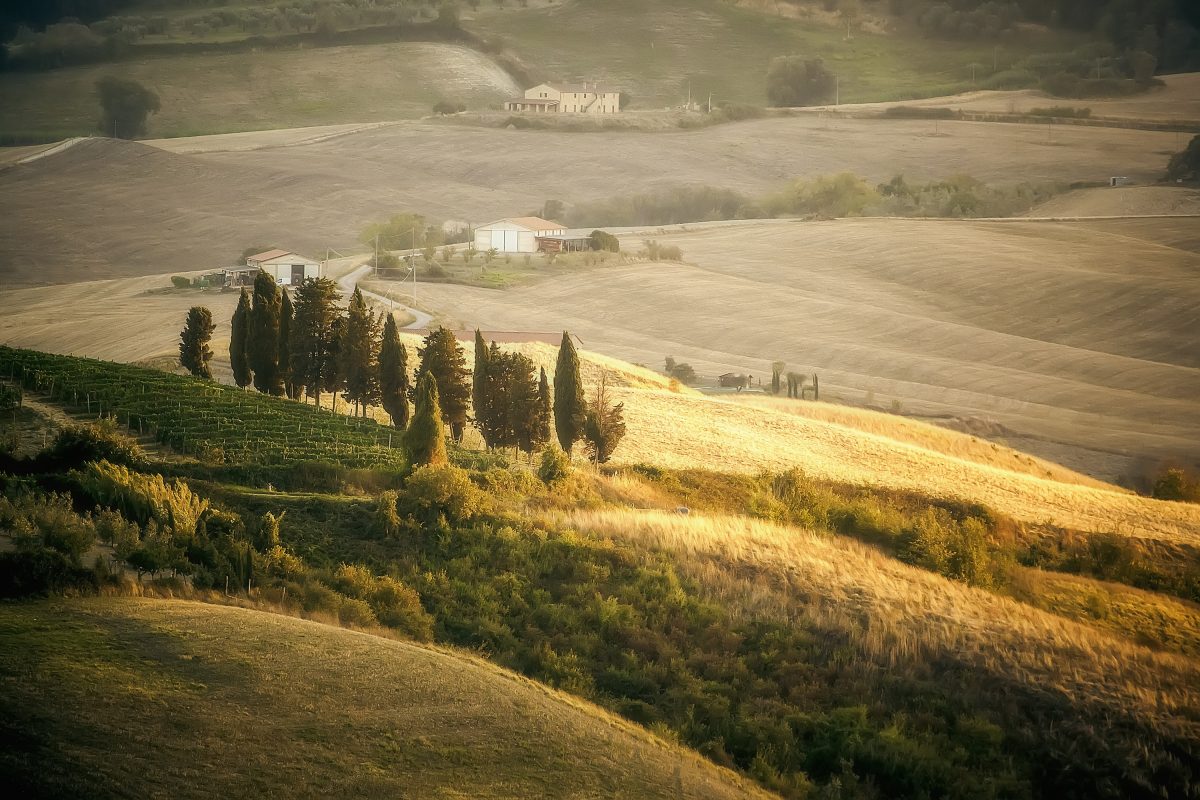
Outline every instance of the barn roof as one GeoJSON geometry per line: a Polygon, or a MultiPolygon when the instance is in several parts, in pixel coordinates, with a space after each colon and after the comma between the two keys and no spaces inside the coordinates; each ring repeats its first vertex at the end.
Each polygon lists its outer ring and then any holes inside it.
{"type": "Polygon", "coordinates": [[[292,252],[280,249],[273,249],[258,254],[252,255],[247,257],[247,261],[264,261],[288,255],[292,255],[292,252]]]}
{"type": "Polygon", "coordinates": [[[495,221],[479,227],[486,228],[499,223],[507,222],[536,232],[564,230],[564,225],[537,217],[529,216],[525,217],[507,218],[495,221]]]}

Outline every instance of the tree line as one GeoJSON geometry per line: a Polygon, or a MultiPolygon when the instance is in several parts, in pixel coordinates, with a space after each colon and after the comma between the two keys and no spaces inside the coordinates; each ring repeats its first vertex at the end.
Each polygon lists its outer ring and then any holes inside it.
{"type": "MultiPolygon", "coordinates": [[[[622,403],[612,402],[606,378],[601,379],[590,402],[584,394],[579,358],[570,335],[565,331],[559,349],[552,390],[546,372],[524,354],[505,351],[476,331],[474,370],[467,368],[464,350],[452,331],[440,327],[429,332],[416,350],[415,380],[410,380],[409,356],[392,314],[373,312],[356,286],[344,314],[339,307],[341,296],[329,278],[306,279],[291,295],[267,272],[259,272],[250,292],[243,288],[231,321],[230,362],[235,384],[299,401],[311,398],[319,407],[323,393],[333,393],[353,405],[355,416],[366,416],[371,406],[382,406],[397,429],[405,431],[404,443],[414,464],[435,464],[447,462],[445,438],[461,444],[468,422],[479,430],[488,449],[514,448],[529,455],[545,449],[553,436],[567,455],[581,441],[589,458],[598,463],[607,462],[625,433],[622,403]]],[[[210,310],[198,306],[190,309],[180,337],[180,364],[197,377],[212,379],[210,341],[215,328],[210,310]]]]}

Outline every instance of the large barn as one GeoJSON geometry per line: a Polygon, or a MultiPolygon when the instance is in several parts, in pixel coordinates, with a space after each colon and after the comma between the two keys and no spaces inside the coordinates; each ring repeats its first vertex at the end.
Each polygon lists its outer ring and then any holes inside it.
{"type": "Polygon", "coordinates": [[[279,286],[299,286],[306,278],[320,278],[321,263],[286,250],[276,249],[246,257],[246,265],[225,270],[226,285],[233,286],[250,285],[260,270],[271,274],[279,286]]]}
{"type": "Polygon", "coordinates": [[[535,253],[541,249],[540,238],[566,235],[566,228],[562,224],[535,217],[519,217],[500,220],[475,228],[475,249],[483,251],[493,249],[503,253],[535,253]]]}

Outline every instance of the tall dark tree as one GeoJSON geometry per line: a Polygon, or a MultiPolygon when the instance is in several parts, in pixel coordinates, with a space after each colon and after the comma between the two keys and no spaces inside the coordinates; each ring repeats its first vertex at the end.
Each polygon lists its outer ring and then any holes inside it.
{"type": "Polygon", "coordinates": [[[293,383],[304,390],[320,404],[320,396],[328,383],[327,372],[330,362],[330,352],[333,347],[334,322],[338,317],[337,303],[340,299],[335,283],[327,278],[305,279],[296,293],[294,318],[289,333],[290,364],[293,383]]]}
{"type": "Polygon", "coordinates": [[[95,88],[102,110],[101,128],[105,136],[114,138],[133,139],[146,134],[148,116],[161,108],[158,95],[137,81],[119,78],[109,75],[96,80],[95,88]]]}
{"type": "Polygon", "coordinates": [[[465,428],[471,387],[468,381],[471,372],[465,368],[465,356],[452,331],[439,326],[426,336],[422,347],[417,348],[419,363],[418,374],[429,372],[437,383],[439,401],[442,417],[450,427],[452,437],[455,442],[461,442],[465,428]]]}
{"type": "Polygon", "coordinates": [[[391,418],[394,427],[403,429],[407,426],[409,419],[407,350],[400,340],[398,329],[392,314],[386,314],[378,362],[379,373],[378,378],[381,404],[391,418]]]}
{"type": "Polygon", "coordinates": [[[612,404],[608,395],[606,375],[602,377],[596,389],[596,394],[587,414],[585,429],[586,448],[590,459],[599,464],[606,463],[625,434],[626,429],[623,417],[623,403],[612,404]]]}
{"type": "Polygon", "coordinates": [[[252,377],[249,365],[247,350],[251,308],[250,299],[245,289],[243,288],[231,322],[230,357],[231,367],[235,382],[239,387],[244,388],[251,383],[252,377]]]}
{"type": "Polygon", "coordinates": [[[540,368],[540,373],[537,392],[537,403],[532,434],[532,441],[535,449],[543,449],[550,440],[552,419],[552,396],[545,368],[540,368]]]}
{"type": "Polygon", "coordinates": [[[184,328],[180,335],[180,362],[192,375],[211,380],[212,375],[209,363],[213,355],[209,345],[215,327],[210,310],[196,305],[189,310],[184,328]]]}
{"type": "Polygon", "coordinates": [[[292,378],[290,349],[291,343],[291,332],[294,321],[294,310],[289,291],[285,287],[281,292],[281,297],[277,362],[281,380],[286,394],[289,398],[296,399],[300,396],[301,390],[292,378]]]}
{"type": "Polygon", "coordinates": [[[343,336],[340,343],[338,361],[342,374],[345,400],[355,404],[355,413],[365,415],[369,406],[379,400],[378,363],[380,321],[367,305],[360,289],[356,287],[350,300],[343,336]]]}
{"type": "Polygon", "coordinates": [[[536,446],[538,415],[539,388],[534,372],[534,363],[530,358],[520,353],[510,353],[507,362],[506,376],[508,426],[513,444],[525,453],[532,453],[536,446]]]}
{"type": "Polygon", "coordinates": [[[404,437],[405,446],[413,466],[434,465],[443,465],[448,463],[437,382],[431,373],[423,372],[416,383],[415,409],[413,417],[404,437]]]}
{"type": "MultiPolygon", "coordinates": [[[[476,422],[488,448],[498,448],[511,446],[515,444],[509,413],[509,381],[512,368],[512,354],[501,351],[496,343],[492,341],[485,358],[480,366],[485,370],[482,379],[482,401],[480,410],[476,412],[476,422]]],[[[473,379],[479,384],[479,379],[473,375],[473,379]]]]}
{"type": "Polygon", "coordinates": [[[554,383],[553,408],[556,434],[563,451],[570,455],[574,443],[582,438],[587,412],[587,406],[582,385],[579,358],[569,333],[564,331],[558,354],[554,383]]]}
{"type": "Polygon", "coordinates": [[[346,316],[338,315],[333,318],[330,330],[330,337],[329,346],[325,354],[322,369],[322,385],[324,390],[333,394],[331,404],[334,411],[337,407],[337,393],[344,388],[344,374],[340,361],[346,329],[346,316]]]}
{"type": "Polygon", "coordinates": [[[261,392],[276,395],[283,395],[283,386],[278,365],[281,306],[280,290],[273,276],[261,269],[254,279],[248,341],[246,350],[255,388],[261,392]]]}
{"type": "Polygon", "coordinates": [[[488,358],[489,350],[479,329],[476,328],[474,346],[474,368],[472,374],[472,412],[476,426],[484,437],[485,445],[490,448],[494,446],[488,439],[487,427],[490,418],[489,397],[489,380],[490,374],[488,358]]]}

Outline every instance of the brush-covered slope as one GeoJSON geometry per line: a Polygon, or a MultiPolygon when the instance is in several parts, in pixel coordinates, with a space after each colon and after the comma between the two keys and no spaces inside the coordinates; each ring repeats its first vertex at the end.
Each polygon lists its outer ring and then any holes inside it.
{"type": "Polygon", "coordinates": [[[6,689],[0,696],[0,772],[9,791],[21,797],[85,796],[99,798],[153,795],[186,798],[229,796],[464,798],[766,798],[744,780],[595,707],[474,658],[257,611],[176,601],[93,599],[0,606],[0,672],[6,689]]]}

